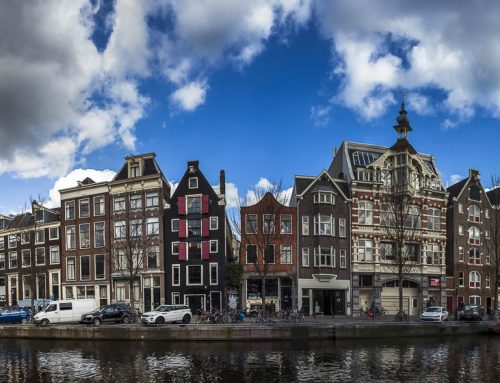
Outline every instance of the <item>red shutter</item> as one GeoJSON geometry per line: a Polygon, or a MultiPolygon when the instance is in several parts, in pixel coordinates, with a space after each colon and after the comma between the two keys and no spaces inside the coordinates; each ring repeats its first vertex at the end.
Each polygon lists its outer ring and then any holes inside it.
{"type": "Polygon", "coordinates": [[[209,213],[209,196],[207,195],[203,195],[202,198],[202,213],[204,214],[209,213]]]}
{"type": "Polygon", "coordinates": [[[201,229],[202,237],[208,237],[209,235],[209,219],[207,218],[203,218],[202,221],[202,227],[201,229]]]}
{"type": "Polygon", "coordinates": [[[178,228],[178,237],[181,238],[186,238],[187,236],[186,220],[184,219],[179,219],[178,228]]]}
{"type": "Polygon", "coordinates": [[[209,242],[207,241],[203,241],[202,244],[201,252],[202,256],[202,260],[209,260],[210,257],[209,252],[209,242]]]}
{"type": "Polygon", "coordinates": [[[178,199],[178,214],[181,215],[185,215],[186,213],[186,200],[185,196],[179,196],[178,199]]]}
{"type": "Polygon", "coordinates": [[[179,251],[178,260],[181,261],[186,260],[186,253],[187,243],[183,242],[182,242],[180,243],[179,244],[179,251]]]}

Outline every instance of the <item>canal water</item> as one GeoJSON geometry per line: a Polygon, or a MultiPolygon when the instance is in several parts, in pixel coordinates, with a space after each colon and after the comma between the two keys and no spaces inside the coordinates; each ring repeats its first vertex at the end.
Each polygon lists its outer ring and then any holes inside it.
{"type": "Polygon", "coordinates": [[[0,339],[0,382],[77,382],[81,381],[130,382],[231,382],[265,383],[270,382],[495,382],[500,382],[500,337],[481,337],[460,338],[351,341],[237,343],[231,342],[196,343],[75,341],[0,339]]]}

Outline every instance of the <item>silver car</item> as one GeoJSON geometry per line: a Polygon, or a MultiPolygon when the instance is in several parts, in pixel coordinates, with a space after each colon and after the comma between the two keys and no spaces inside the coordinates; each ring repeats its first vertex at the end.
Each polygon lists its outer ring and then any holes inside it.
{"type": "Polygon", "coordinates": [[[143,313],[141,317],[141,323],[146,324],[152,325],[153,324],[159,325],[158,324],[181,322],[187,324],[191,321],[192,315],[191,309],[185,305],[160,305],[152,311],[143,313]]]}
{"type": "Polygon", "coordinates": [[[448,318],[448,313],[443,307],[439,307],[438,306],[434,307],[428,307],[426,311],[422,313],[420,319],[423,321],[429,321],[442,322],[448,318]]]}

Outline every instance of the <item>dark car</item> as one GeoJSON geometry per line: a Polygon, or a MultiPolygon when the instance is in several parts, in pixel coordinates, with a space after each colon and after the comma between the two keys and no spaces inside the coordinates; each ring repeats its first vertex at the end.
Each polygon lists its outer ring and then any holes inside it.
{"type": "Polygon", "coordinates": [[[123,304],[112,304],[99,307],[99,308],[94,311],[84,314],[81,317],[80,323],[85,324],[93,324],[97,326],[103,323],[111,322],[114,323],[130,323],[131,319],[135,317],[135,316],[129,305],[123,304]]]}
{"type": "Polygon", "coordinates": [[[481,311],[479,307],[480,306],[466,304],[463,308],[463,309],[459,311],[459,320],[476,320],[481,321],[482,319],[481,311]]]}
{"type": "Polygon", "coordinates": [[[7,309],[0,310],[0,323],[20,323],[24,324],[30,321],[31,315],[31,311],[27,308],[11,308],[7,309]]]}

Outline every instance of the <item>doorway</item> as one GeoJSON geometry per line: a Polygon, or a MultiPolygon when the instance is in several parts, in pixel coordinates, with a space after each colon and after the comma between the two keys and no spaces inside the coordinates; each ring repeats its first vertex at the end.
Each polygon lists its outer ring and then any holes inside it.
{"type": "Polygon", "coordinates": [[[191,310],[193,314],[194,315],[200,311],[205,311],[205,295],[201,294],[189,294],[184,295],[185,303],[191,310]]]}

